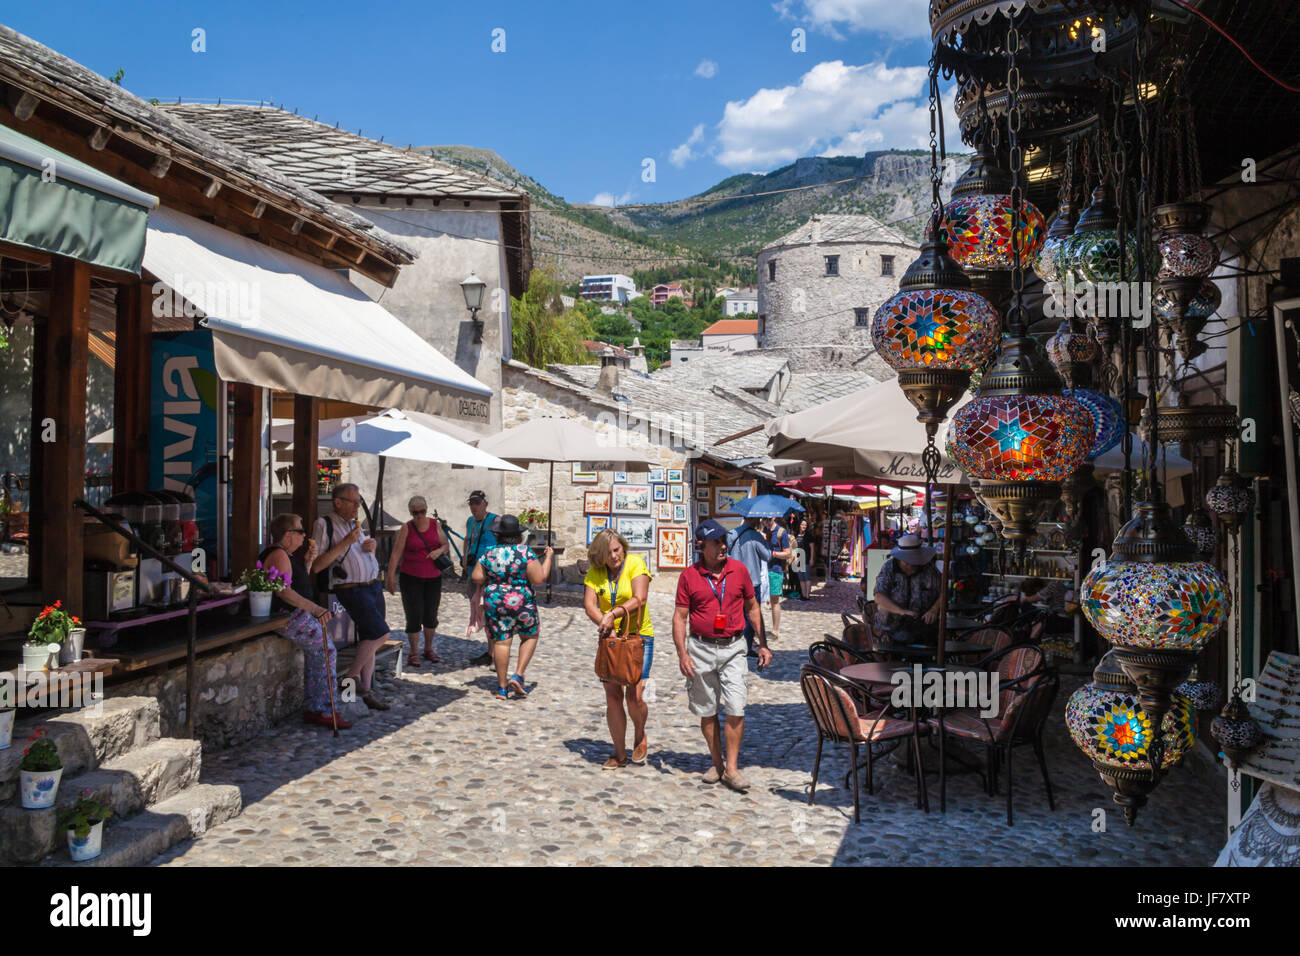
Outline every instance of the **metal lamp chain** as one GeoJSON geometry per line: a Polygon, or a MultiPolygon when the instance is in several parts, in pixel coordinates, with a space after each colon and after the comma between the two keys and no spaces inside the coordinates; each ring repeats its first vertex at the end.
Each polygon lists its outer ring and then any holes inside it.
{"type": "Polygon", "coordinates": [[[1015,17],[1011,16],[1006,37],[1007,57],[1007,89],[1008,93],[1007,124],[1009,160],[1012,182],[1010,193],[1012,204],[1011,236],[1012,258],[1011,282],[1013,322],[1009,324],[1011,335],[1024,335],[1026,330],[1023,308],[1024,267],[1021,258],[1020,230],[1023,199],[1021,180],[1023,154],[1019,139],[1022,118],[1020,111],[1019,95],[1021,78],[1016,58],[1020,47],[1020,37],[1015,17]]]}

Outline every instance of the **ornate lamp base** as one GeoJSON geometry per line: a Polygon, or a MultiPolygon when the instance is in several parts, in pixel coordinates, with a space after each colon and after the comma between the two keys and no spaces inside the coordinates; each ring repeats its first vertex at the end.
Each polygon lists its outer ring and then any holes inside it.
{"type": "MultiPolygon", "coordinates": [[[[1171,709],[1173,692],[1189,677],[1199,655],[1197,651],[1151,649],[1116,646],[1116,657],[1125,674],[1137,688],[1139,702],[1151,721],[1153,728],[1162,728],[1165,714],[1171,709]]],[[[1163,760],[1163,743],[1158,733],[1151,743],[1149,758],[1153,767],[1161,767],[1163,760]]]]}
{"type": "Polygon", "coordinates": [[[1001,482],[985,479],[980,482],[977,492],[978,498],[1001,520],[1003,537],[1012,541],[1024,541],[1036,533],[1038,524],[1047,508],[1060,499],[1061,488],[1059,483],[1040,481],[1018,482],[1001,482]]]}
{"type": "Polygon", "coordinates": [[[1094,761],[1093,764],[1101,779],[1113,793],[1112,800],[1123,809],[1126,823],[1133,827],[1139,810],[1147,804],[1147,797],[1154,790],[1158,783],[1158,777],[1149,770],[1138,770],[1118,767],[1094,761]]]}
{"type": "Polygon", "coordinates": [[[929,369],[902,369],[898,371],[898,383],[909,401],[918,411],[917,420],[926,425],[931,435],[946,418],[948,412],[965,391],[970,380],[970,372],[964,370],[933,368],[929,369]]]}

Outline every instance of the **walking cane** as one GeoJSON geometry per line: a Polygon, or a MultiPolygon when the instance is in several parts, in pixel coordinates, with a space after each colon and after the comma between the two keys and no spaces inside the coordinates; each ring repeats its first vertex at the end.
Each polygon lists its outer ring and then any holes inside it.
{"type": "Polygon", "coordinates": [[[329,688],[333,731],[333,736],[337,738],[339,736],[335,698],[334,680],[331,678],[328,667],[328,653],[331,643],[327,632],[326,625],[321,623],[324,652],[324,667],[326,682],[329,688]]]}

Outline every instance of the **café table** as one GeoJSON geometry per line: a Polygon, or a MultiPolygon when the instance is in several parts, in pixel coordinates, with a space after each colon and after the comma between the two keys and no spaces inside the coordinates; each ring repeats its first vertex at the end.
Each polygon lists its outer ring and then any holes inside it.
{"type": "MultiPolygon", "coordinates": [[[[880,651],[906,660],[925,661],[934,661],[937,656],[937,644],[931,644],[894,642],[888,642],[879,647],[880,651]]],[[[950,658],[988,655],[990,649],[988,645],[957,641],[945,641],[945,657],[950,658]]]]}

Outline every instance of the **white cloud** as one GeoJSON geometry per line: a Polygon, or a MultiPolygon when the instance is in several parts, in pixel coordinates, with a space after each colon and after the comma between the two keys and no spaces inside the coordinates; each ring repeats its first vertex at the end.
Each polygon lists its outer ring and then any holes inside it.
{"type": "Polygon", "coordinates": [[[633,194],[629,191],[617,196],[610,192],[599,192],[589,203],[593,205],[612,207],[625,204],[630,201],[633,194]]]}
{"type": "MultiPolygon", "coordinates": [[[[746,100],[727,102],[719,128],[718,163],[733,170],[770,167],[811,155],[859,155],[871,149],[928,147],[929,118],[927,101],[928,73],[927,66],[889,67],[879,62],[854,67],[837,60],[819,63],[792,85],[777,89],[760,89],[746,100]]],[[[945,102],[945,125],[949,143],[960,143],[958,128],[950,106],[945,102]]]]}
{"type": "Polygon", "coordinates": [[[901,39],[929,38],[928,0],[781,0],[772,6],[783,18],[805,23],[837,39],[844,39],[838,28],[843,26],[853,33],[873,32],[901,39]]]}
{"type": "Polygon", "coordinates": [[[706,59],[701,61],[693,73],[696,75],[708,79],[712,78],[718,73],[718,67],[717,63],[711,60],[706,59]]]}
{"type": "Polygon", "coordinates": [[[700,123],[695,126],[691,135],[686,141],[672,150],[669,155],[669,160],[675,167],[680,168],[698,155],[692,148],[702,141],[704,133],[704,124],[700,123]]]}

